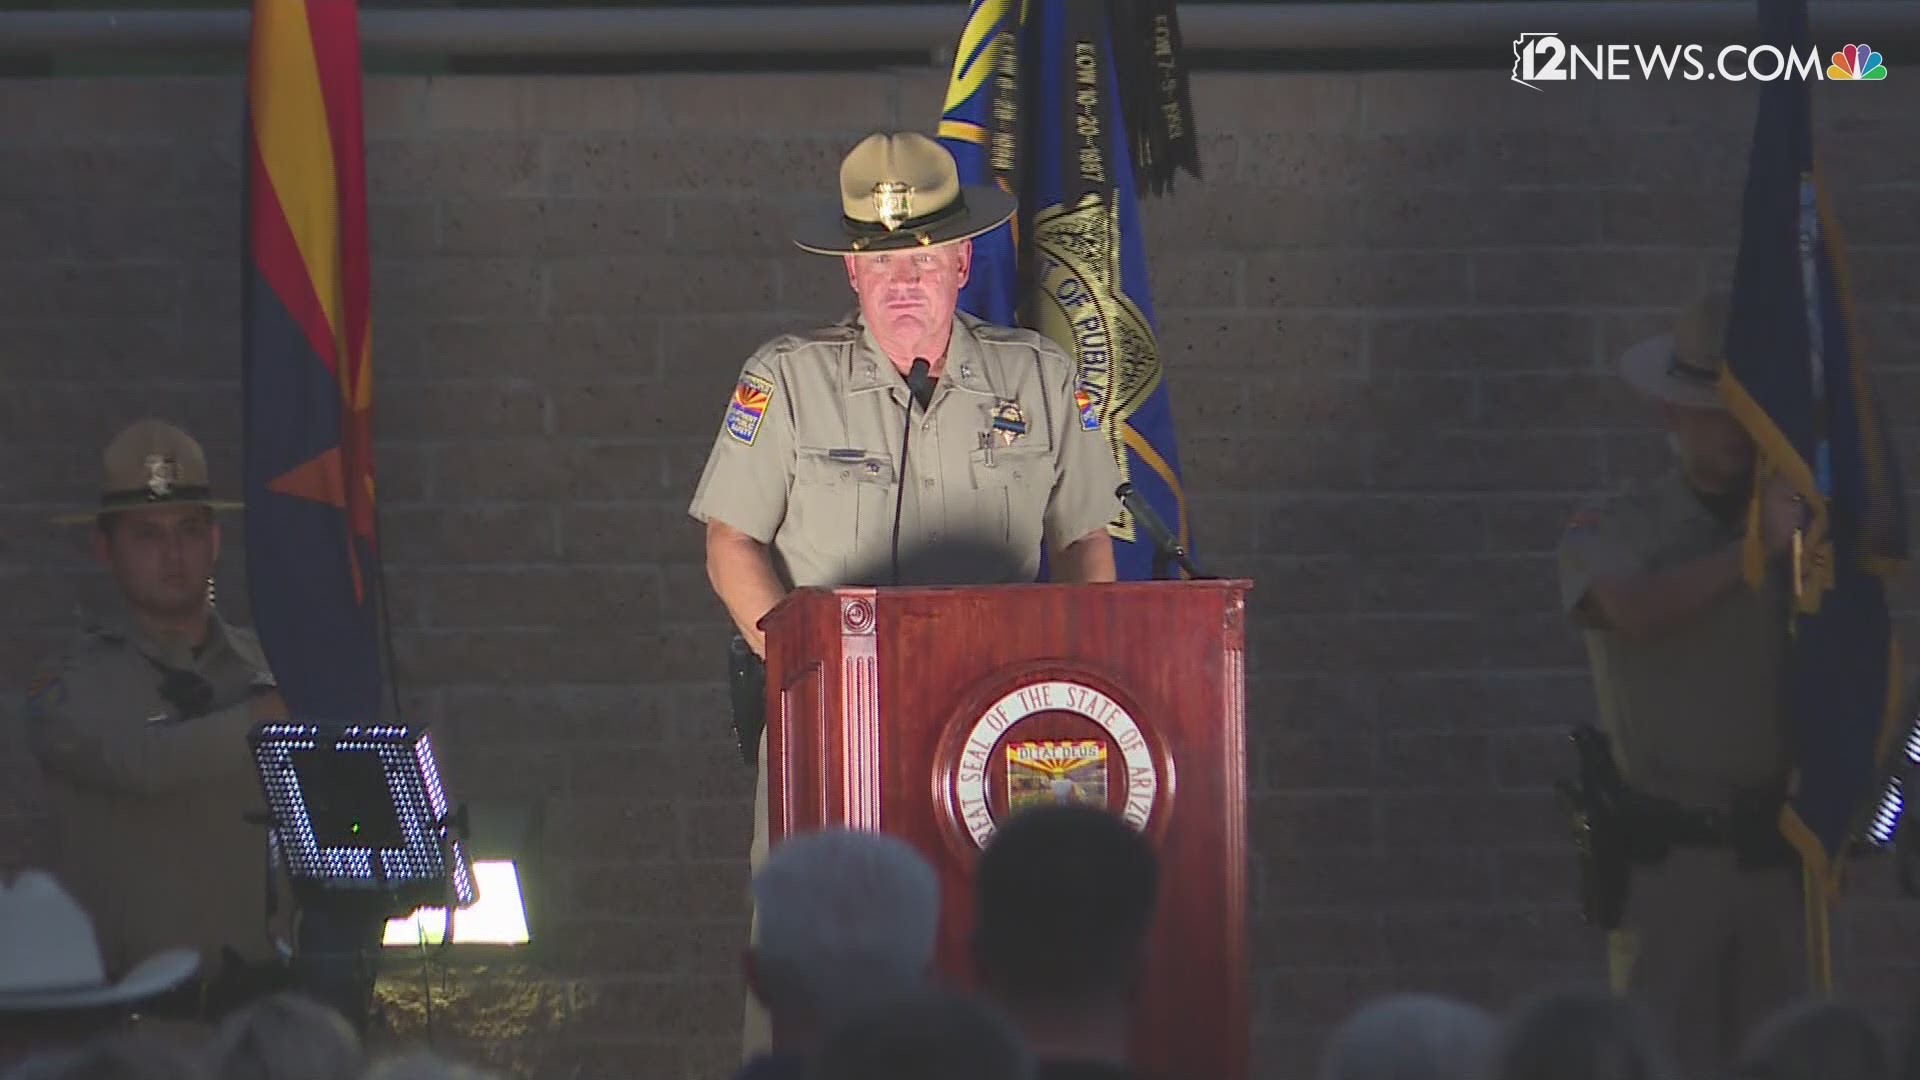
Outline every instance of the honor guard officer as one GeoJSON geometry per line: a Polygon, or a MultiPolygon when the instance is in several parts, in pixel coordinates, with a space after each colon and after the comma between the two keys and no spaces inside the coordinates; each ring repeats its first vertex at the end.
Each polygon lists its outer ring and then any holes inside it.
{"type": "MultiPolygon", "coordinates": [[[[1020,583],[1036,580],[1044,543],[1055,582],[1110,582],[1117,575],[1107,526],[1117,510],[1118,466],[1104,437],[1078,420],[1075,364],[1059,346],[1037,332],[988,324],[956,309],[971,268],[971,240],[1011,218],[1014,199],[994,187],[961,187],[953,158],[938,142],[918,133],[872,134],[844,157],[839,200],[794,238],[808,252],[840,256],[859,309],[832,326],[778,337],[761,346],[743,366],[689,511],[705,525],[709,579],[738,630],[736,654],[766,655],[759,620],[793,588],[843,585],[1020,583]]],[[[759,743],[753,866],[758,867],[767,847],[766,756],[762,727],[740,732],[744,752],[759,743]]],[[[749,1053],[766,1038],[749,1010],[749,1053]]]]}
{"type": "Polygon", "coordinates": [[[65,524],[92,523],[94,551],[117,583],[124,609],[107,623],[87,627],[60,659],[37,674],[27,696],[26,726],[33,753],[52,793],[59,843],[55,872],[92,917],[109,976],[117,978],[142,958],[179,945],[200,951],[198,978],[165,1001],[148,1003],[142,1012],[186,1020],[208,1020],[249,995],[278,984],[285,941],[283,919],[268,915],[267,831],[245,819],[265,809],[247,737],[256,722],[285,714],[255,635],[227,623],[213,608],[208,585],[222,542],[216,511],[238,506],[213,499],[203,449],[183,431],[155,419],[126,428],[104,450],[105,487],[98,508],[56,519],[65,524]]]}
{"type": "Polygon", "coordinates": [[[1777,828],[1787,782],[1787,580],[1780,556],[1789,550],[1802,510],[1789,489],[1770,484],[1757,522],[1771,564],[1761,588],[1749,588],[1741,567],[1757,453],[1747,432],[1722,403],[1717,386],[1729,304],[1719,293],[1693,303],[1670,332],[1631,347],[1619,362],[1624,379],[1662,410],[1678,467],[1573,517],[1559,551],[1563,604],[1584,631],[1611,760],[1600,764],[1624,780],[1626,812],[1606,826],[1620,834],[1596,838],[1596,846],[1630,852],[1619,871],[1626,889],[1612,942],[1613,983],[1646,1004],[1684,1065],[1703,1077],[1721,1070],[1753,1022],[1807,990],[1804,900],[1797,856],[1777,828]]]}

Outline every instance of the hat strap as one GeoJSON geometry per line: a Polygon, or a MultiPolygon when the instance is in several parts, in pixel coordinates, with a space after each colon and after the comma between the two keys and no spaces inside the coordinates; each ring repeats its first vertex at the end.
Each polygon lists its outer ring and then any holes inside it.
{"type": "MultiPolygon", "coordinates": [[[[950,203],[938,210],[920,217],[905,219],[897,227],[889,228],[883,223],[862,221],[843,214],[843,225],[854,238],[854,245],[857,250],[871,240],[894,235],[920,233],[947,220],[964,215],[966,208],[963,196],[957,195],[950,203]]],[[[920,239],[927,242],[923,234],[920,239]]]]}
{"type": "Polygon", "coordinates": [[[160,504],[207,500],[211,495],[211,487],[204,485],[173,485],[165,496],[157,496],[145,488],[113,492],[102,495],[101,510],[121,509],[137,505],[160,504]]]}

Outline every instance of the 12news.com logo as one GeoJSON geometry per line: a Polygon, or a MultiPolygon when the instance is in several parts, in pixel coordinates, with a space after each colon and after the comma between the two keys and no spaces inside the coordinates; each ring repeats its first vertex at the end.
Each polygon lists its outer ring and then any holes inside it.
{"type": "Polygon", "coordinates": [[[1556,32],[1522,32],[1513,44],[1514,64],[1510,80],[1536,90],[1543,89],[1535,83],[1578,80],[1629,81],[1634,79],[1758,81],[1767,82],[1788,79],[1831,81],[1879,81],[1888,77],[1882,55],[1865,44],[1850,44],[1832,53],[1823,67],[1817,47],[1798,53],[1775,46],[1726,46],[1710,54],[1705,45],[1657,46],[1614,44],[1594,46],[1570,45],[1556,32]]]}

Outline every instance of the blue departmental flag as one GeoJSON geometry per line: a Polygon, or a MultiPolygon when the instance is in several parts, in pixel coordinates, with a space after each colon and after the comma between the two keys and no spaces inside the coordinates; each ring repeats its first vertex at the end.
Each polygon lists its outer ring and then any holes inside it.
{"type": "MultiPolygon", "coordinates": [[[[1164,380],[1136,201],[1138,190],[1167,191],[1178,168],[1200,175],[1174,0],[974,0],[955,57],[938,136],[955,157],[963,184],[997,184],[1020,200],[1014,220],[975,240],[972,276],[961,296],[961,309],[990,322],[1028,327],[1047,334],[1075,358],[1078,371],[1077,412],[1083,427],[1105,433],[1122,475],[1192,550],[1170,401],[1164,380]]],[[[1110,525],[1121,580],[1150,578],[1154,545],[1123,508],[1110,525]]]]}
{"type": "Polygon", "coordinates": [[[290,713],[298,721],[328,724],[377,721],[383,693],[379,573],[371,428],[370,289],[359,35],[355,0],[257,0],[253,6],[247,91],[243,364],[247,566],[254,622],[290,713]]]}
{"type": "MultiPolygon", "coordinates": [[[[1824,979],[1824,905],[1836,894],[1848,847],[1869,813],[1899,727],[1901,675],[1886,593],[1887,580],[1908,558],[1904,497],[1898,463],[1856,339],[1843,254],[1814,151],[1809,83],[1785,77],[1762,85],[1743,206],[1743,221],[1725,341],[1727,367],[1720,387],[1731,409],[1756,440],[1760,454],[1747,550],[1747,575],[1756,582],[1765,569],[1758,520],[1760,493],[1772,477],[1783,477],[1805,501],[1808,517],[1793,554],[1789,689],[1792,780],[1780,827],[1805,861],[1818,977],[1824,979]]],[[[1808,49],[1806,0],[1758,0],[1765,43],[1802,53],[1808,49]]]]}

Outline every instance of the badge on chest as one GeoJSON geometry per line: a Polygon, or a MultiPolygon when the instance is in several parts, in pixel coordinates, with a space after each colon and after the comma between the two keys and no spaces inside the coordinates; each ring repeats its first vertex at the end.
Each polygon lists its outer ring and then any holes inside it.
{"type": "Polygon", "coordinates": [[[1012,446],[1027,434],[1027,422],[1025,414],[1017,402],[1010,399],[998,399],[992,410],[989,434],[998,445],[1005,447],[1012,446]]]}

